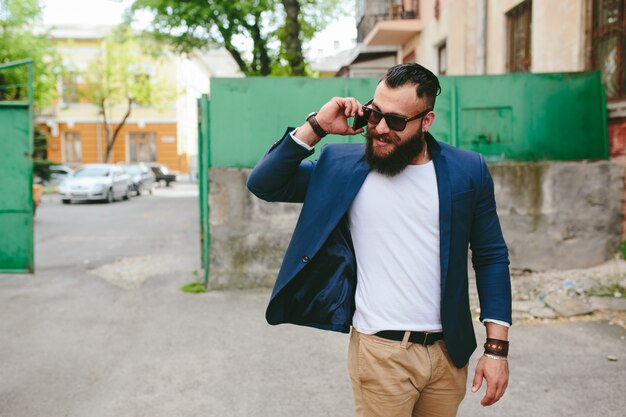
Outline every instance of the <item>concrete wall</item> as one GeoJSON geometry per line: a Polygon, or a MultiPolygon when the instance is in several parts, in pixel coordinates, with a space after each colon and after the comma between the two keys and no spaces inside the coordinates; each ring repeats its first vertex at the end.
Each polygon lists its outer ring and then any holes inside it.
{"type": "MultiPolygon", "coordinates": [[[[607,161],[600,162],[524,163],[494,165],[490,167],[494,180],[498,211],[511,255],[511,268],[538,270],[584,267],[598,264],[610,258],[621,240],[623,213],[624,167],[607,161]]],[[[212,288],[245,288],[272,285],[276,276],[300,210],[300,204],[280,204],[263,202],[249,193],[244,185],[250,170],[213,168],[210,173],[210,215],[211,229],[210,284],[212,288]]]]}
{"type": "MultiPolygon", "coordinates": [[[[397,59],[398,64],[404,57],[415,51],[416,61],[435,71],[438,67],[437,48],[446,41],[448,56],[448,75],[470,75],[477,74],[477,49],[478,23],[477,0],[443,0],[439,2],[439,17],[435,16],[435,0],[420,0],[420,20],[424,27],[419,33],[402,44],[397,59]]],[[[531,72],[566,72],[587,70],[590,17],[590,0],[549,0],[532,2],[531,40],[531,72]]],[[[502,74],[507,72],[507,20],[506,13],[520,4],[524,0],[487,0],[485,60],[486,74],[502,74]]]]}
{"type": "MultiPolygon", "coordinates": [[[[557,72],[580,71],[586,69],[585,36],[589,21],[587,4],[586,0],[551,0],[532,2],[531,72],[557,72]]],[[[449,75],[464,75],[476,73],[476,47],[477,23],[476,0],[449,0],[442,14],[447,15],[448,59],[449,75]]],[[[501,74],[506,72],[507,48],[507,24],[506,13],[523,1],[521,0],[487,0],[486,67],[488,74],[501,74]]]]}
{"type": "Polygon", "coordinates": [[[250,169],[212,168],[210,172],[210,194],[209,198],[210,220],[210,272],[209,283],[212,288],[246,288],[272,285],[276,277],[301,208],[301,204],[268,203],[258,199],[248,191],[245,185],[250,169]]]}
{"type": "Polygon", "coordinates": [[[448,25],[447,21],[448,17],[448,6],[449,0],[440,1],[439,8],[439,17],[435,17],[435,0],[420,0],[419,4],[420,10],[420,19],[423,23],[423,28],[421,32],[412,38],[402,46],[402,52],[398,58],[398,62],[402,62],[402,58],[413,52],[415,53],[416,61],[436,73],[439,67],[438,48],[447,40],[448,25]]]}
{"type": "Polygon", "coordinates": [[[532,28],[531,51],[532,57],[531,72],[556,72],[581,71],[586,69],[585,50],[585,32],[587,25],[586,0],[552,0],[547,2],[533,1],[532,6],[532,28]]]}
{"type": "Polygon", "coordinates": [[[538,270],[581,268],[599,264],[611,257],[621,240],[623,213],[623,188],[624,168],[616,163],[602,161],[600,162],[522,163],[495,165],[490,167],[494,181],[498,212],[510,252],[511,268],[538,270]]]}

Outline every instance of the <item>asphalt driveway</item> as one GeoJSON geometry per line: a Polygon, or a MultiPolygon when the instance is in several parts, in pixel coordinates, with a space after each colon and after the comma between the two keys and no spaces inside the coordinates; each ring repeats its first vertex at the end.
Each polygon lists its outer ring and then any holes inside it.
{"type": "MultiPolygon", "coordinates": [[[[219,292],[196,295],[182,293],[178,287],[195,279],[200,269],[197,195],[192,185],[178,184],[172,189],[160,189],[152,196],[143,196],[112,204],[81,204],[65,206],[53,198],[46,198],[36,217],[36,275],[0,275],[0,417],[240,416],[311,417],[352,415],[352,400],[345,362],[348,338],[344,335],[291,326],[271,327],[264,322],[264,311],[270,290],[219,292]]],[[[626,330],[603,322],[575,322],[562,324],[515,326],[511,332],[511,380],[508,392],[498,405],[485,409],[479,405],[480,395],[468,393],[458,415],[466,417],[478,416],[537,417],[585,416],[622,417],[626,411],[626,330]]]]}

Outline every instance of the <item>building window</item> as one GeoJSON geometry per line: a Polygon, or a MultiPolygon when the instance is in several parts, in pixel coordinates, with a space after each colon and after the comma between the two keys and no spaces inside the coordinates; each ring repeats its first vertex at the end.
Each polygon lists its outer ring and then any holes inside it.
{"type": "Polygon", "coordinates": [[[405,19],[413,19],[417,18],[418,14],[418,0],[403,0],[402,3],[402,18],[405,19]]]}
{"type": "Polygon", "coordinates": [[[80,134],[76,132],[64,132],[63,140],[64,163],[77,163],[81,162],[81,149],[80,134]]]}
{"type": "Polygon", "coordinates": [[[626,42],[626,0],[593,0],[592,66],[601,71],[603,83],[605,87],[607,98],[611,99],[626,98],[626,65],[624,65],[626,42]]]}
{"type": "Polygon", "coordinates": [[[529,72],[531,67],[531,35],[532,1],[526,0],[506,13],[507,21],[508,43],[508,66],[507,70],[510,72],[529,72]]]}
{"type": "Polygon", "coordinates": [[[447,71],[447,47],[446,42],[443,42],[438,48],[438,75],[446,75],[447,71]]]}
{"type": "Polygon", "coordinates": [[[131,133],[129,136],[129,146],[130,162],[156,162],[156,133],[131,133]]]}

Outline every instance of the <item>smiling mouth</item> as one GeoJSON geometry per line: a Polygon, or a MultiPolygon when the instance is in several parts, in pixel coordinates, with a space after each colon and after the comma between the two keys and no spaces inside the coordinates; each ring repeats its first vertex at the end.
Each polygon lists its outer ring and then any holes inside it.
{"type": "Polygon", "coordinates": [[[375,140],[378,144],[385,145],[394,143],[393,139],[381,137],[376,137],[375,140]]]}

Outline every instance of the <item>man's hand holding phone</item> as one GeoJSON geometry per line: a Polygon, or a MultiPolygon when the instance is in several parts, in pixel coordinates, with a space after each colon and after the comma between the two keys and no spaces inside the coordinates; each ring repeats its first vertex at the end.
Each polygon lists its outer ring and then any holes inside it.
{"type": "MultiPolygon", "coordinates": [[[[357,124],[348,125],[348,118],[354,117],[355,121],[360,120],[359,124],[363,122],[364,111],[361,104],[354,97],[335,97],[323,105],[314,117],[320,128],[328,134],[347,135],[354,135],[363,132],[363,128],[367,123],[367,121],[354,129],[357,124]]],[[[300,140],[310,146],[314,146],[322,138],[314,131],[310,119],[298,128],[295,136],[300,140]]]]}
{"type": "MultiPolygon", "coordinates": [[[[366,114],[362,114],[364,115],[357,114],[354,118],[352,125],[353,132],[354,131],[356,131],[360,129],[361,133],[363,130],[362,128],[366,126],[368,122],[368,115],[366,114]]],[[[364,113],[368,113],[366,109],[364,113]]]]}

